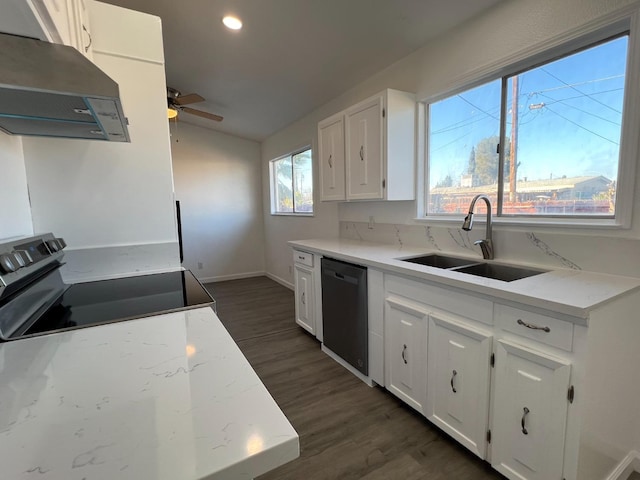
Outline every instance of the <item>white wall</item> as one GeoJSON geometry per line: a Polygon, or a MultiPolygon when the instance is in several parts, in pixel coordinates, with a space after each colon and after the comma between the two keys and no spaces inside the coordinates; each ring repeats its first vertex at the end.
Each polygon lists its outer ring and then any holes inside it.
{"type": "Polygon", "coordinates": [[[27,174],[31,193],[34,227],[36,231],[52,231],[65,237],[71,249],[103,246],[175,242],[177,238],[174,216],[171,159],[165,100],[166,96],[160,18],[93,1],[90,5],[95,63],[119,84],[124,111],[129,120],[130,143],[112,143],[95,141],[37,138],[23,138],[27,174]],[[130,44],[123,43],[122,38],[130,40],[130,44]],[[133,18],[136,22],[124,21],[133,18]]]}
{"type": "Polygon", "coordinates": [[[258,143],[185,123],[171,124],[172,153],[176,198],[181,204],[184,257],[184,266],[192,271],[202,281],[214,281],[263,274],[265,269],[264,262],[264,242],[263,219],[261,213],[262,191],[261,180],[260,147],[258,143]]]}
{"type": "Polygon", "coordinates": [[[8,135],[0,132],[0,240],[12,237],[29,235],[33,234],[33,229],[29,201],[21,138],[8,135]]]}
{"type": "MultiPolygon", "coordinates": [[[[536,46],[542,48],[551,41],[623,9],[640,5],[637,0],[620,0],[609,2],[598,0],[538,0],[511,0],[498,5],[484,14],[451,31],[370,78],[364,82],[265,140],[262,153],[265,212],[266,258],[267,272],[291,281],[289,270],[292,259],[286,240],[325,236],[338,236],[337,225],[341,220],[343,232],[347,222],[367,222],[370,216],[374,216],[377,223],[415,225],[416,202],[376,202],[324,203],[318,206],[319,215],[312,219],[283,219],[268,215],[268,161],[278,155],[291,150],[293,146],[310,141],[317,145],[317,122],[386,88],[416,92],[419,99],[426,99],[451,89],[454,84],[462,85],[479,73],[483,73],[536,46]]],[[[583,250],[579,255],[584,259],[595,253],[590,250],[595,243],[601,248],[597,254],[617,258],[620,265],[620,253],[616,251],[616,243],[606,239],[639,238],[640,232],[640,179],[636,179],[636,188],[633,228],[629,230],[609,230],[530,229],[535,233],[545,232],[545,240],[552,244],[557,238],[573,252],[583,250]]],[[[457,247],[454,242],[446,243],[448,227],[458,229],[458,224],[446,225],[440,247],[444,250],[457,247]]],[[[519,230],[507,227],[495,227],[498,238],[501,231],[519,230]]],[[[501,260],[501,252],[497,249],[496,258],[501,260]]],[[[610,265],[606,259],[598,264],[610,265]]],[[[425,247],[433,246],[425,241],[425,247]]],[[[635,176],[640,175],[639,167],[635,176]]]]}

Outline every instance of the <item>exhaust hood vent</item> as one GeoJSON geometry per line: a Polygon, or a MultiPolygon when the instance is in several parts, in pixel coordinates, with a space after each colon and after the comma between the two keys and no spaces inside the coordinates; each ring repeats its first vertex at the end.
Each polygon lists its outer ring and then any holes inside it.
{"type": "Polygon", "coordinates": [[[119,97],[118,85],[109,77],[74,48],[18,36],[0,34],[0,130],[13,135],[21,135],[87,139],[126,142],[130,141],[126,120],[119,97]]]}

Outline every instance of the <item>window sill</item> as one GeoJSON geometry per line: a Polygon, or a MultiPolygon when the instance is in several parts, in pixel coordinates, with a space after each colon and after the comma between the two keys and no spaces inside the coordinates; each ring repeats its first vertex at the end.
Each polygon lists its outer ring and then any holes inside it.
{"type": "MultiPolygon", "coordinates": [[[[517,227],[558,229],[581,229],[604,230],[618,230],[629,229],[629,226],[623,225],[619,220],[613,219],[584,219],[574,218],[570,219],[554,218],[540,218],[536,219],[524,218],[492,217],[492,223],[494,226],[517,227]]],[[[464,220],[464,215],[459,216],[443,217],[438,216],[413,218],[416,223],[431,224],[453,225],[461,227],[464,220]]],[[[477,212],[474,216],[474,223],[482,224],[486,224],[486,215],[477,212]]]]}
{"type": "Polygon", "coordinates": [[[273,216],[294,217],[314,217],[314,213],[304,213],[284,212],[271,212],[270,214],[273,216]]]}

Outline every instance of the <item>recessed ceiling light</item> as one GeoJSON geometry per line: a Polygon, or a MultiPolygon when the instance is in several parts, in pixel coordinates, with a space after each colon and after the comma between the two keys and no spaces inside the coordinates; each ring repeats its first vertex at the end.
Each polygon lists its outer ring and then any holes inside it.
{"type": "Polygon", "coordinates": [[[234,30],[238,30],[242,28],[242,21],[238,18],[234,16],[225,16],[222,20],[223,24],[228,28],[234,30]]]}

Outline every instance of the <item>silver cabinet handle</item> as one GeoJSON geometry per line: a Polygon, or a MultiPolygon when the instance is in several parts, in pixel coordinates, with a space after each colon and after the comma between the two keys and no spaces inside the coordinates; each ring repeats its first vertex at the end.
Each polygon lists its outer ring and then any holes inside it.
{"type": "Polygon", "coordinates": [[[526,435],[528,434],[528,430],[526,429],[525,424],[526,418],[530,411],[527,407],[524,407],[523,410],[523,415],[521,421],[521,426],[522,432],[525,436],[526,435]]]}
{"type": "Polygon", "coordinates": [[[87,35],[89,39],[89,43],[85,46],[84,47],[85,53],[87,53],[92,44],[92,37],[90,33],[87,29],[85,25],[83,24],[82,26],[83,30],[87,35]]]}
{"type": "Polygon", "coordinates": [[[303,256],[298,256],[298,259],[301,260],[305,260],[305,257],[303,256]]]}
{"type": "Polygon", "coordinates": [[[301,296],[301,300],[302,304],[306,304],[305,296],[305,292],[302,292],[301,296]]]}
{"type": "Polygon", "coordinates": [[[362,144],[359,152],[359,153],[361,161],[364,161],[364,148],[362,144]]]}
{"type": "Polygon", "coordinates": [[[551,331],[550,327],[546,326],[540,326],[532,324],[525,322],[521,319],[518,319],[517,322],[518,325],[524,326],[527,328],[535,330],[541,330],[547,333],[551,331]]]}
{"type": "Polygon", "coordinates": [[[332,168],[332,154],[330,154],[328,158],[329,169],[330,168],[332,168]]]}
{"type": "Polygon", "coordinates": [[[457,374],[457,371],[454,369],[452,372],[452,374],[450,382],[453,393],[457,393],[457,391],[455,387],[454,386],[454,380],[457,374]]]}
{"type": "Polygon", "coordinates": [[[407,349],[407,345],[405,343],[403,346],[402,354],[402,358],[404,362],[404,364],[407,364],[408,362],[405,356],[405,353],[407,349]]]}

